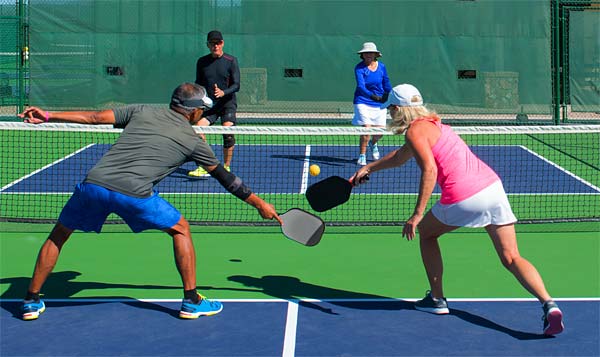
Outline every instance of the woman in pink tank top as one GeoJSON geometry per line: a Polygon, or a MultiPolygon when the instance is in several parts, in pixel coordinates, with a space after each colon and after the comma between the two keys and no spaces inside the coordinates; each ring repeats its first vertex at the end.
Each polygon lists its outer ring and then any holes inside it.
{"type": "Polygon", "coordinates": [[[350,179],[356,184],[366,183],[365,177],[380,170],[401,166],[414,157],[421,170],[419,193],[413,214],[404,225],[402,235],[411,241],[415,236],[418,227],[421,254],[430,286],[425,298],[415,303],[415,309],[436,314],[449,314],[448,305],[444,296],[442,280],[443,266],[438,237],[460,227],[485,227],[504,266],[513,274],[526,290],[532,294],[542,303],[544,324],[543,334],[554,335],[563,331],[562,313],[547,291],[540,275],[534,266],[519,254],[514,225],[516,221],[500,179],[493,169],[475,155],[466,144],[449,126],[442,124],[437,114],[428,110],[423,104],[422,96],[416,88],[408,83],[394,87],[383,107],[388,108],[392,119],[390,130],[397,135],[405,134],[406,144],[382,158],[359,169],[350,179]],[[426,214],[425,210],[436,183],[441,187],[441,197],[426,214]]]}

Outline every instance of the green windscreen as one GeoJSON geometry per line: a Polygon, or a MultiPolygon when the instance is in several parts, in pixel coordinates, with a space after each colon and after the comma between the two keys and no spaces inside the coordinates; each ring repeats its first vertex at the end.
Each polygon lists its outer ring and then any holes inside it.
{"type": "Polygon", "coordinates": [[[569,42],[569,75],[570,102],[573,111],[586,112],[600,112],[600,9],[589,11],[571,11],[569,25],[569,38],[575,38],[579,40],[569,42]]]}
{"type": "Polygon", "coordinates": [[[367,40],[376,43],[393,84],[412,83],[421,90],[428,104],[440,113],[478,119],[515,120],[516,113],[537,114],[539,119],[551,119],[552,105],[550,1],[503,0],[499,1],[325,1],[291,0],[249,1],[242,0],[168,1],[104,0],[99,1],[29,0],[31,103],[51,109],[66,108],[96,108],[128,103],[166,103],[173,88],[183,81],[195,81],[195,60],[209,52],[205,44],[207,31],[218,29],[225,35],[225,51],[237,57],[241,68],[242,82],[238,99],[240,111],[252,113],[320,113],[348,114],[353,112],[354,67],[360,60],[357,52],[367,40]]]}

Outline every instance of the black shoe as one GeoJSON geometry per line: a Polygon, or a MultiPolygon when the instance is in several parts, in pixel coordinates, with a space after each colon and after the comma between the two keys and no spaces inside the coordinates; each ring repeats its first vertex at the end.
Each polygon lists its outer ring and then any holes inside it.
{"type": "Polygon", "coordinates": [[[440,315],[443,314],[449,314],[449,311],[446,298],[435,298],[431,296],[431,291],[427,291],[426,296],[422,299],[415,302],[415,309],[422,311],[440,315]]]}
{"type": "Polygon", "coordinates": [[[542,317],[543,321],[543,331],[544,335],[552,336],[561,333],[564,329],[564,325],[562,321],[562,312],[554,301],[549,301],[543,304],[544,316],[542,317]]]}

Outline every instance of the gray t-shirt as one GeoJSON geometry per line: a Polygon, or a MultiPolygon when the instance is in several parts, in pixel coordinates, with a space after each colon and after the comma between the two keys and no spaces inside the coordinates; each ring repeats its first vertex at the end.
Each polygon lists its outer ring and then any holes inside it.
{"type": "Polygon", "coordinates": [[[167,108],[160,108],[143,105],[130,105],[122,108],[113,109],[116,121],[114,127],[124,129],[121,135],[99,162],[89,172],[84,182],[93,183],[114,191],[136,197],[144,198],[152,195],[153,186],[170,174],[186,161],[193,161],[200,165],[206,166],[217,165],[219,162],[211,148],[196,134],[188,120],[180,114],[167,108]]]}

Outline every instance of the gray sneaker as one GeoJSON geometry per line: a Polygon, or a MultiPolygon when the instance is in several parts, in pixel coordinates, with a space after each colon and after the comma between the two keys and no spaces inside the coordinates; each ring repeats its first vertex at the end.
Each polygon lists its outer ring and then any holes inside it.
{"type": "Polygon", "coordinates": [[[543,321],[543,331],[544,335],[552,336],[561,333],[564,329],[564,325],[562,321],[562,313],[558,306],[555,302],[551,300],[543,304],[544,317],[542,317],[543,321]]]}
{"type": "Polygon", "coordinates": [[[432,297],[431,293],[432,292],[428,290],[425,297],[423,299],[416,301],[414,305],[416,310],[427,312],[440,315],[445,314],[449,314],[449,311],[446,298],[436,298],[432,297]]]}

